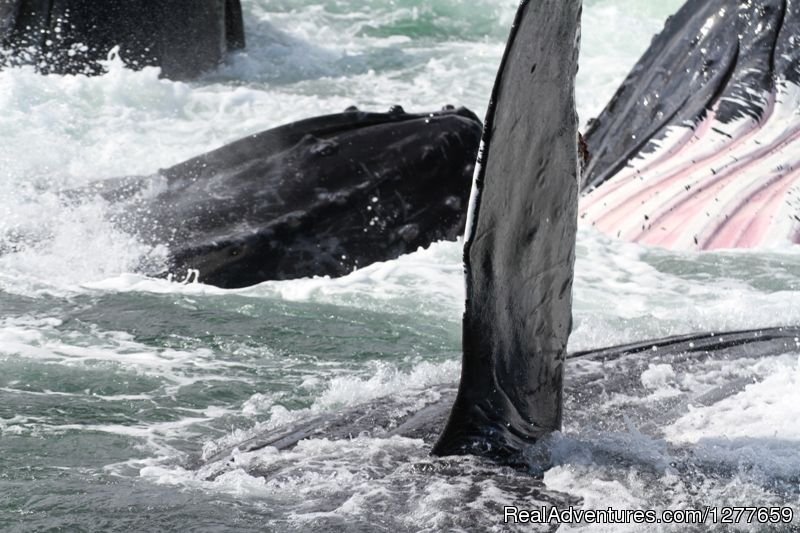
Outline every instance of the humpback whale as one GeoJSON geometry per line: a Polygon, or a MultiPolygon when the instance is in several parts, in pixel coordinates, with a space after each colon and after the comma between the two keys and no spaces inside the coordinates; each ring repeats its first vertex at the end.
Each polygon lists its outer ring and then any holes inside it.
{"type": "Polygon", "coordinates": [[[800,48],[797,41],[800,30],[800,2],[793,0],[760,0],[756,2],[689,0],[665,25],[598,118],[590,122],[585,138],[590,158],[583,184],[581,219],[605,233],[638,243],[675,249],[706,250],[725,248],[746,248],[800,242],[800,48]]]}
{"type": "Polygon", "coordinates": [[[105,60],[112,49],[119,45],[119,55],[129,67],[160,66],[164,76],[176,79],[192,78],[218,65],[229,51],[244,48],[245,40],[240,0],[208,0],[188,2],[184,0],[162,0],[155,2],[144,0],[71,0],[65,1],[43,0],[4,0],[0,5],[0,42],[7,51],[0,51],[0,64],[34,64],[41,72],[98,74],[104,71],[100,61],[105,60]]]}
{"type": "MultiPolygon", "coordinates": [[[[620,412],[604,412],[599,399],[611,391],[632,395],[640,394],[644,384],[633,368],[662,363],[688,368],[705,360],[745,361],[768,356],[800,352],[800,327],[783,327],[737,332],[708,332],[639,342],[610,348],[567,354],[567,343],[571,328],[571,299],[579,199],[579,144],[573,91],[580,35],[581,0],[524,0],[520,5],[498,75],[485,122],[482,146],[474,178],[464,252],[467,298],[463,322],[463,357],[460,381],[457,386],[445,386],[413,404],[413,409],[391,398],[264,432],[229,448],[212,452],[196,464],[200,476],[209,480],[248,463],[240,461],[240,454],[267,448],[288,449],[307,438],[347,438],[364,434],[376,437],[404,436],[424,439],[435,456],[474,454],[516,466],[546,466],[534,449],[548,435],[560,429],[565,406],[580,402],[589,417],[604,416],[604,428],[625,428],[620,412]],[[565,384],[565,369],[588,363],[603,370],[576,374],[565,384]]],[[[721,384],[704,387],[701,393],[647,414],[653,422],[673,420],[694,405],[707,405],[736,393],[752,382],[732,378],[721,384]]],[[[253,474],[268,476],[255,465],[253,474]]],[[[582,427],[594,421],[575,420],[582,427]]]]}
{"type": "Polygon", "coordinates": [[[303,120],[252,135],[149,176],[137,176],[102,181],[88,189],[70,193],[71,198],[97,194],[112,202],[112,220],[120,227],[152,245],[166,244],[170,254],[165,270],[144,270],[151,275],[186,277],[190,270],[198,271],[198,281],[225,288],[245,287],[265,281],[329,275],[340,276],[377,261],[386,261],[441,240],[454,240],[462,234],[474,165],[481,134],[481,122],[470,110],[450,108],[434,113],[410,114],[397,107],[386,113],[370,113],[352,109],[342,113],[303,120]]]}

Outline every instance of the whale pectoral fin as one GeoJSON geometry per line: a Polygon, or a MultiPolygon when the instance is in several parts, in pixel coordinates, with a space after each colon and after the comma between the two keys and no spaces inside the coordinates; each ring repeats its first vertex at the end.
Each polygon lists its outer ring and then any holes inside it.
{"type": "Polygon", "coordinates": [[[463,365],[459,392],[446,427],[433,451],[437,455],[475,453],[513,461],[524,445],[561,426],[563,365],[571,326],[571,293],[574,268],[578,196],[577,116],[573,94],[578,57],[581,0],[540,0],[521,3],[497,79],[484,130],[483,149],[476,174],[465,253],[467,297],[463,326],[463,365]]]}

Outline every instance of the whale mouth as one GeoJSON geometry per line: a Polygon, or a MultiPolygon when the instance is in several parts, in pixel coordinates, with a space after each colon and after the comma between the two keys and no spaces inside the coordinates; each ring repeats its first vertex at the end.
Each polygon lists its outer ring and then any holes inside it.
{"type": "Polygon", "coordinates": [[[658,35],[604,111],[589,126],[585,137],[590,158],[584,179],[581,212],[582,222],[610,235],[641,244],[675,249],[698,250],[768,247],[800,242],[800,160],[797,155],[800,138],[800,119],[795,112],[800,104],[800,78],[797,47],[793,43],[800,26],[800,13],[795,3],[781,0],[723,5],[692,0],[685,4],[658,35]]]}

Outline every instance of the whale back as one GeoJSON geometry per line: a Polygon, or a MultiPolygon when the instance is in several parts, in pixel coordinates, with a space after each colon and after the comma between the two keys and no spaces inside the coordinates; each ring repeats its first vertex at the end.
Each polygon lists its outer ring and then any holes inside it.
{"type": "Polygon", "coordinates": [[[577,130],[574,85],[577,69],[581,0],[530,0],[521,3],[497,78],[484,129],[483,144],[473,188],[465,249],[467,297],[463,326],[463,364],[459,391],[447,424],[433,452],[440,455],[471,453],[513,459],[525,444],[561,426],[563,365],[571,326],[571,294],[574,268],[578,189],[577,130]]]}
{"type": "MultiPolygon", "coordinates": [[[[800,353],[800,327],[778,327],[734,332],[704,332],[636,342],[617,346],[571,353],[567,357],[567,366],[579,371],[581,363],[591,362],[606,369],[603,380],[598,380],[596,372],[575,372],[564,388],[567,402],[581,407],[570,412],[571,426],[594,427],[601,413],[605,428],[618,427],[620,431],[626,431],[632,418],[663,426],[669,425],[683,414],[699,406],[719,402],[753,384],[752,377],[744,378],[733,373],[698,390],[682,391],[683,401],[676,402],[676,397],[663,398],[670,408],[657,401],[632,405],[622,410],[609,391],[618,391],[632,396],[652,394],[643,383],[642,373],[660,363],[669,365],[680,371],[690,373],[693,366],[709,362],[736,361],[745,369],[746,361],[800,353]]],[[[436,440],[456,393],[450,384],[434,386],[435,394],[431,396],[429,387],[408,396],[391,395],[367,403],[268,429],[232,446],[228,446],[192,461],[197,466],[216,463],[226,469],[241,468],[232,458],[237,453],[249,453],[269,447],[284,450],[293,449],[302,439],[323,438],[332,440],[351,439],[353,435],[368,435],[373,438],[402,437],[420,439],[428,443],[436,440]]],[[[214,468],[209,470],[218,476],[219,470],[214,468]]],[[[260,475],[275,475],[271,472],[260,475]]]]}

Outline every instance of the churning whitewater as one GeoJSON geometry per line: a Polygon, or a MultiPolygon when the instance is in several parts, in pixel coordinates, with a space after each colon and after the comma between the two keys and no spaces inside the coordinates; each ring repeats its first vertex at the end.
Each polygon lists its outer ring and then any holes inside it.
{"type": "MultiPolygon", "coordinates": [[[[393,261],[374,264],[338,279],[310,278],[231,290],[137,275],[165,266],[167,252],[108,222],[113,206],[99,196],[78,205],[61,194],[117,176],[148,175],[248,135],[295,120],[345,110],[349,105],[376,112],[401,104],[409,113],[462,104],[483,117],[518,2],[487,0],[380,1],[243,0],[247,47],[195,82],[169,81],[151,66],[135,73],[112,53],[103,76],[42,75],[25,65],[0,72],[0,531],[309,531],[504,531],[503,506],[580,505],[584,509],[683,509],[707,506],[790,506],[800,513],[800,349],[765,358],[630,357],[605,361],[577,361],[567,364],[564,429],[530,451],[532,465],[545,456],[550,467],[539,477],[474,458],[432,458],[422,439],[355,436],[345,441],[311,438],[290,451],[263,450],[238,454],[232,463],[200,463],[271,428],[371,402],[386,406],[395,418],[452,394],[459,379],[464,291],[462,242],[439,242],[393,261]]],[[[748,251],[669,251],[615,239],[583,220],[579,226],[570,352],[699,331],[727,331],[800,324],[800,249],[783,240],[748,251]]],[[[581,125],[598,115],[680,0],[585,0],[577,100],[581,125]]],[[[743,143],[778,143],[778,129],[797,95],[786,87],[762,131],[743,143]]],[[[707,129],[684,157],[724,144],[724,134],[707,129]]],[[[641,526],[591,526],[574,524],[561,531],[642,531],[641,526]]],[[[629,198],[625,173],[618,175],[620,198],[629,198]]],[[[657,174],[667,181],[677,170],[664,165],[657,174]]],[[[757,525],[740,524],[738,531],[760,531],[757,525]]]]}

